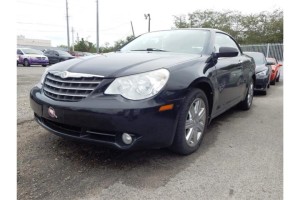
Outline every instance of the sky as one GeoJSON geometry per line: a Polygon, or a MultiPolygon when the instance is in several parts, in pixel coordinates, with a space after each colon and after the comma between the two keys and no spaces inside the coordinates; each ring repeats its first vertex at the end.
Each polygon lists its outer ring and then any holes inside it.
{"type": "MultiPolygon", "coordinates": [[[[235,0],[211,0],[207,1],[201,0],[186,0],[182,1],[156,0],[147,1],[137,0],[99,0],[99,42],[101,47],[106,43],[113,44],[115,40],[123,39],[127,36],[132,34],[130,21],[132,21],[134,29],[135,35],[139,35],[148,31],[148,20],[145,19],[144,14],[151,14],[151,31],[169,29],[174,27],[173,20],[173,15],[180,15],[189,13],[199,9],[211,9],[219,11],[224,10],[236,10],[246,14],[253,13],[257,13],[268,10],[269,11],[283,7],[283,0],[262,0],[240,1],[241,3],[235,0]]],[[[46,39],[51,40],[52,46],[63,45],[67,45],[66,6],[66,0],[17,0],[17,18],[16,16],[17,35],[23,35],[27,38],[38,39],[46,39]]],[[[68,0],[69,13],[70,45],[73,37],[76,42],[77,37],[86,39],[96,44],[96,0],[68,0]]]]}

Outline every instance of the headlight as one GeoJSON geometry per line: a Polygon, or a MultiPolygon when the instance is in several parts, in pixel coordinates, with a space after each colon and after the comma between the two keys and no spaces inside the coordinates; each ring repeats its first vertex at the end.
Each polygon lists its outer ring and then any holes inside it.
{"type": "Polygon", "coordinates": [[[121,95],[125,98],[132,100],[138,100],[145,99],[151,97],[155,95],[164,87],[168,80],[169,76],[169,71],[165,69],[161,69],[153,71],[124,77],[117,78],[111,83],[104,93],[107,94],[121,95]]]}
{"type": "Polygon", "coordinates": [[[265,77],[267,74],[268,70],[263,70],[265,71],[262,71],[258,73],[256,73],[256,76],[259,77],[265,77]]]}
{"type": "Polygon", "coordinates": [[[49,68],[46,68],[41,78],[40,83],[41,84],[43,85],[45,78],[49,70],[49,68]]]}

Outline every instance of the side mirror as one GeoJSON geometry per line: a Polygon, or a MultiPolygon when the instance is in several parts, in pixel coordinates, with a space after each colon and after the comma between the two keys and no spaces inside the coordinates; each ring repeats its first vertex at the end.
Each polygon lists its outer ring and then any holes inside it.
{"type": "Polygon", "coordinates": [[[280,63],[277,65],[280,67],[284,66],[280,63]]]}
{"type": "Polygon", "coordinates": [[[55,56],[59,56],[59,54],[57,53],[55,53],[55,56]]]}
{"type": "Polygon", "coordinates": [[[222,57],[233,57],[237,56],[239,52],[238,51],[236,48],[230,47],[220,47],[219,50],[218,54],[217,52],[216,55],[217,58],[222,57]]]}

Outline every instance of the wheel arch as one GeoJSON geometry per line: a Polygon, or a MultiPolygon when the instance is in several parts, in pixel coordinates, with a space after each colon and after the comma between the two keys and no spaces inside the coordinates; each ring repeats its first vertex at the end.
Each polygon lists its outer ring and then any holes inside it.
{"type": "Polygon", "coordinates": [[[203,77],[195,80],[189,85],[189,88],[197,88],[203,90],[207,98],[209,106],[209,118],[211,118],[212,111],[214,99],[214,88],[211,82],[208,78],[203,77]]]}

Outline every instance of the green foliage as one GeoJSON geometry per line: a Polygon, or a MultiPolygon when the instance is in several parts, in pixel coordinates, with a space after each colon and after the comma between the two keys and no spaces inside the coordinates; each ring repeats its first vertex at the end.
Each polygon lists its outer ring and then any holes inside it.
{"type": "Polygon", "coordinates": [[[221,30],[228,33],[234,37],[240,44],[248,44],[271,43],[283,43],[283,11],[278,9],[271,12],[264,11],[257,14],[253,14],[245,15],[240,12],[236,11],[221,11],[223,12],[208,10],[197,10],[187,15],[174,16],[174,24],[176,28],[186,28],[190,27],[195,28],[213,28],[221,30]]]}
{"type": "Polygon", "coordinates": [[[90,42],[86,41],[82,38],[81,40],[77,42],[74,46],[74,50],[76,51],[87,52],[95,53],[96,52],[96,48],[94,44],[90,42]]]}
{"type": "MultiPolygon", "coordinates": [[[[127,36],[125,40],[120,40],[116,41],[114,45],[112,46],[109,45],[109,43],[105,43],[105,46],[99,47],[99,51],[100,53],[104,53],[116,51],[118,50],[126,44],[134,39],[134,36],[127,36]]],[[[95,44],[91,43],[92,42],[87,41],[82,38],[80,41],[76,41],[78,42],[74,45],[74,49],[75,51],[88,52],[94,53],[96,52],[96,48],[95,44]]],[[[60,45],[63,46],[65,45],[60,45]]],[[[67,49],[67,46],[66,47],[67,49]]]]}
{"type": "Polygon", "coordinates": [[[126,44],[134,39],[135,38],[132,34],[132,36],[127,36],[125,40],[121,40],[121,39],[115,42],[113,46],[109,46],[108,42],[105,46],[106,47],[103,47],[99,48],[100,52],[103,53],[111,52],[116,51],[120,49],[126,44]]]}

